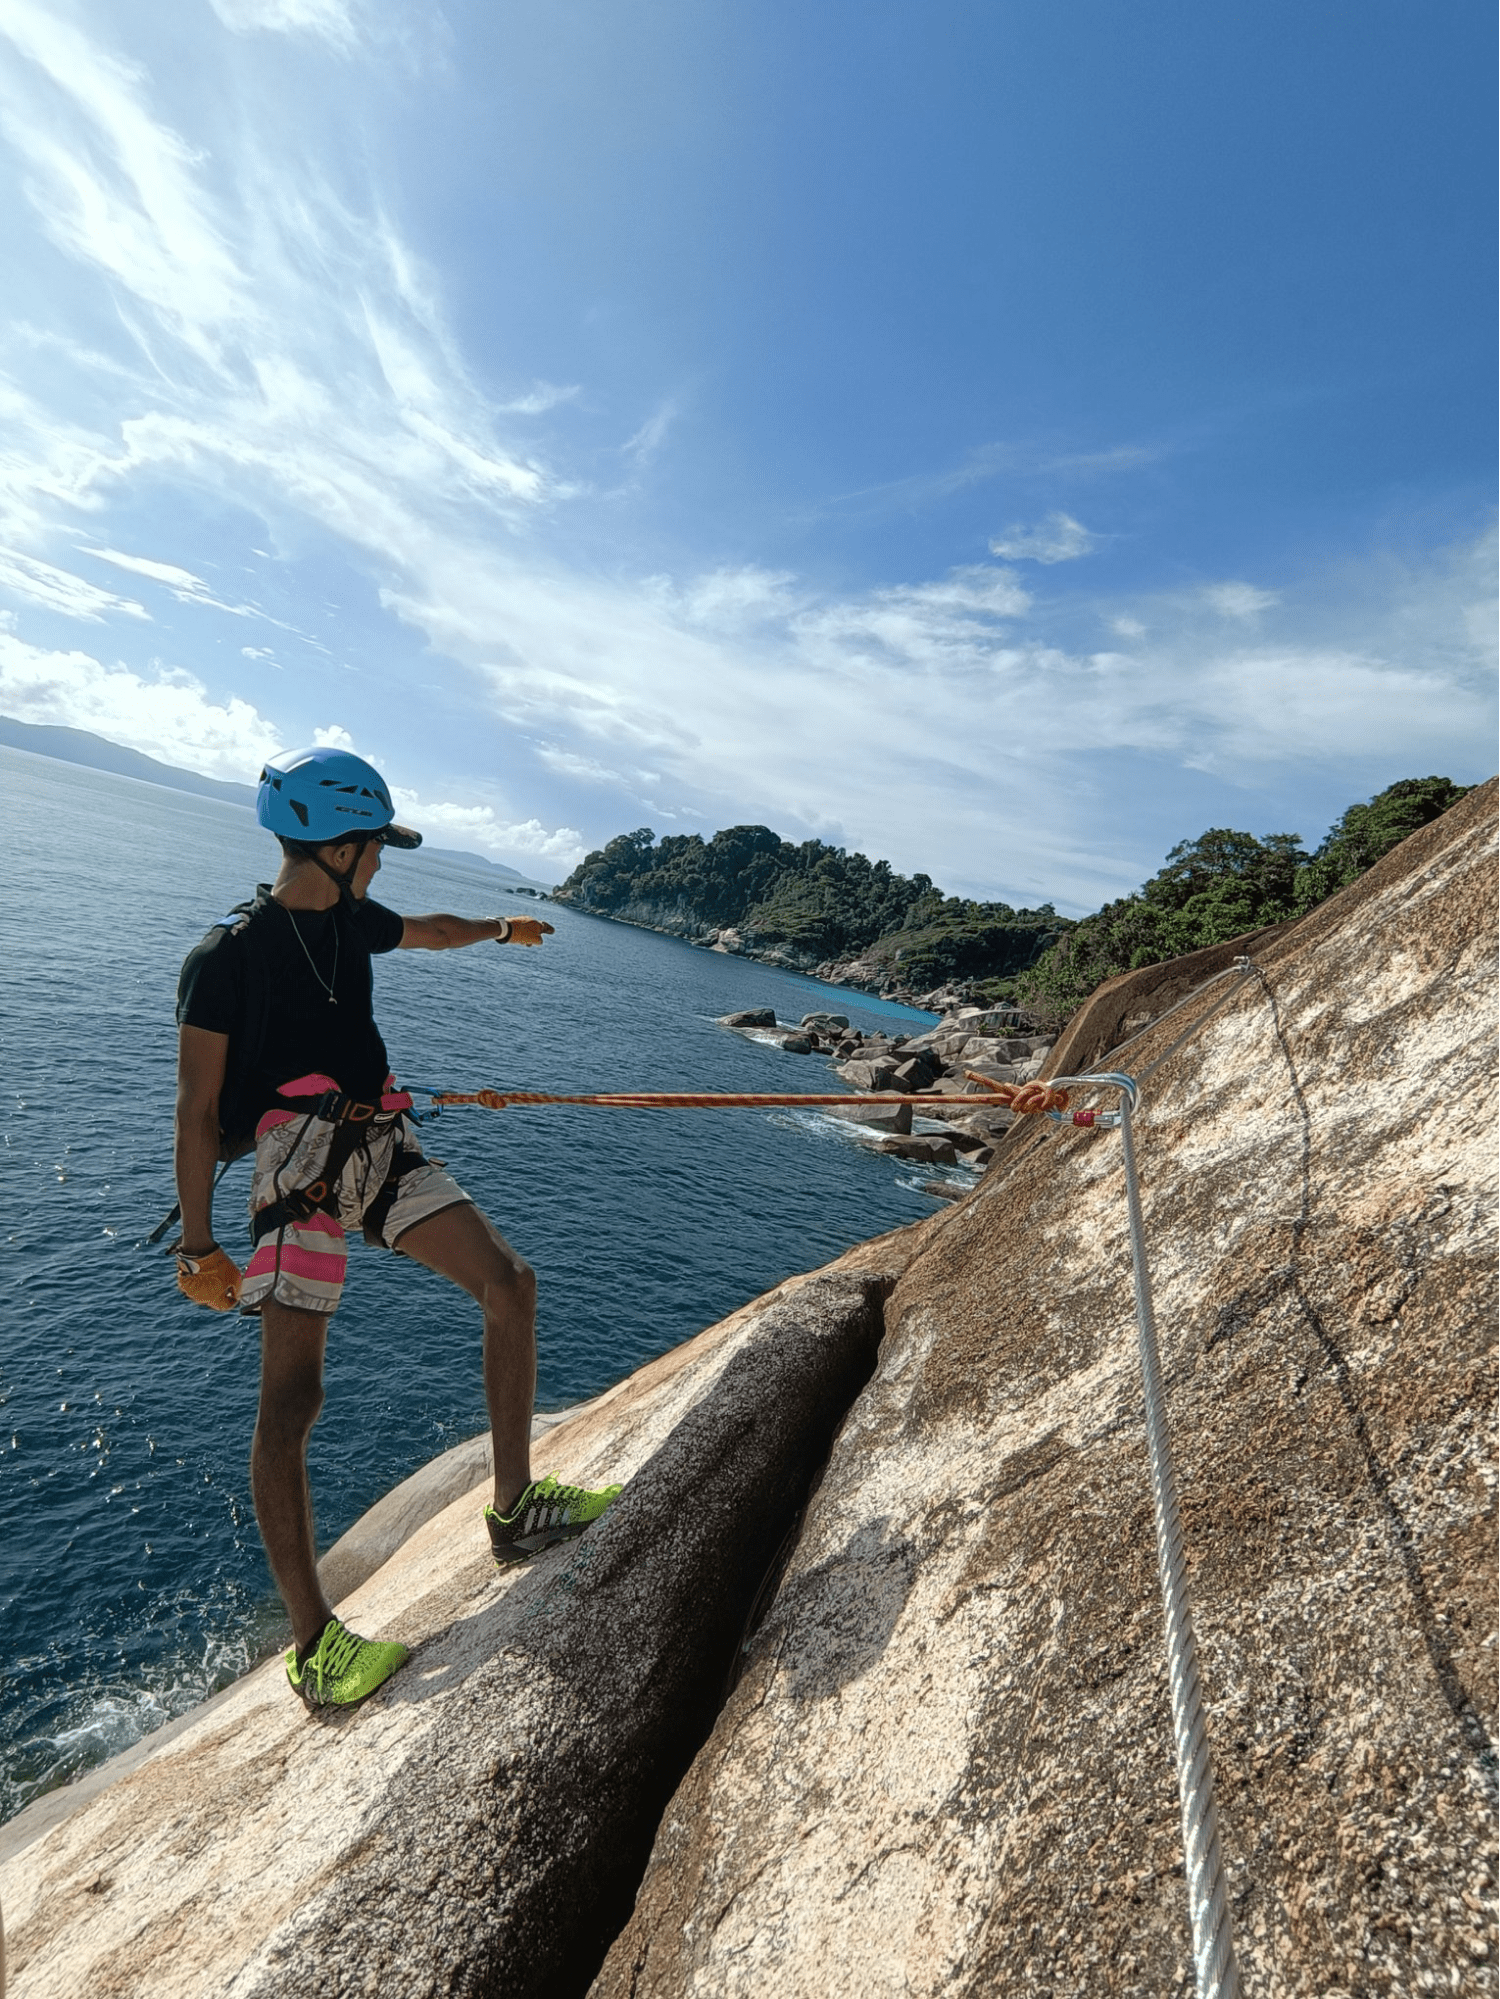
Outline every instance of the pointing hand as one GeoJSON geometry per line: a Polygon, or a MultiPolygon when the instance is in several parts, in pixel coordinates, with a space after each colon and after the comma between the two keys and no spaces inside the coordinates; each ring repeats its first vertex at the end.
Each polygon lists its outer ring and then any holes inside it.
{"type": "Polygon", "coordinates": [[[507,938],[500,941],[530,946],[539,945],[545,935],[554,934],[554,926],[541,919],[525,917],[510,917],[509,921],[509,933],[507,938]]]}

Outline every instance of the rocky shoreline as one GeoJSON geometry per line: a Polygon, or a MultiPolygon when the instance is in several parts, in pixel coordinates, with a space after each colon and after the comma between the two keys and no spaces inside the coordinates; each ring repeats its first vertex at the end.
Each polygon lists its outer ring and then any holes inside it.
{"type": "MultiPolygon", "coordinates": [[[[930,1094],[933,1103],[916,1114],[944,1125],[941,1132],[914,1132],[912,1105],[828,1106],[828,1114],[858,1124],[869,1148],[933,1167],[961,1165],[981,1172],[993,1159],[995,1146],[1014,1120],[1014,1113],[984,1100],[987,1084],[1028,1082],[1037,1076],[1053,1046],[1053,1037],[1013,1032],[1014,1010],[961,1006],[946,1013],[935,1027],[915,1036],[862,1033],[844,1015],[825,1012],[808,1013],[795,1025],[778,1021],[772,1009],[747,1009],[720,1017],[718,1024],[796,1055],[825,1054],[841,1080],[858,1093],[930,1094]]],[[[926,1190],[942,1198],[958,1198],[966,1189],[950,1182],[933,1181],[926,1190]]]]}
{"type": "Polygon", "coordinates": [[[558,890],[549,898],[583,914],[657,932],[721,954],[744,957],[835,986],[842,986],[921,1010],[945,1014],[973,1004],[971,985],[960,981],[920,993],[891,974],[890,968],[860,955],[826,960],[781,942],[760,943],[753,932],[731,926],[716,927],[706,924],[683,903],[632,902],[610,911],[595,909],[558,890]]]}

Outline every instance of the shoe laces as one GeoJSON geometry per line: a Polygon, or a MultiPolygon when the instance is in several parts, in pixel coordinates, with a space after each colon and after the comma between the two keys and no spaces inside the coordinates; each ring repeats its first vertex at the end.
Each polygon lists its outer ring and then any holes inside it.
{"type": "Polygon", "coordinates": [[[320,1680],[335,1681],[354,1662],[365,1641],[335,1620],[331,1632],[325,1636],[313,1658],[320,1680]]]}

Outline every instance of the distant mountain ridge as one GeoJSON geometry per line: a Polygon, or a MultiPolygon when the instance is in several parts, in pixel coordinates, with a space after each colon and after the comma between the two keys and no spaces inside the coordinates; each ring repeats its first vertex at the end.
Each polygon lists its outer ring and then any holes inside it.
{"type": "MultiPolygon", "coordinates": [[[[216,780],[166,763],[81,729],[59,725],[34,725],[0,715],[0,745],[253,809],[256,802],[256,786],[232,781],[216,780]]],[[[536,879],[471,851],[428,848],[423,848],[429,857],[485,870],[517,882],[533,883],[536,879]]]]}

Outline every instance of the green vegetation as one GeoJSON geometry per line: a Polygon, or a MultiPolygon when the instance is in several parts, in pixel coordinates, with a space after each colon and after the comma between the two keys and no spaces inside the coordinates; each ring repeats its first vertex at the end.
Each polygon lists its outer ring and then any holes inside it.
{"type": "Polygon", "coordinates": [[[813,962],[859,959],[870,969],[869,984],[916,994],[955,984],[981,1002],[1020,1004],[1043,1026],[1060,1025],[1103,980],[1301,915],[1353,880],[1410,834],[1448,809],[1466,790],[1443,776],[1403,780],[1346,811],[1314,853],[1307,854],[1297,834],[1254,835],[1220,827],[1173,847],[1162,869],[1140,889],[1074,924],[1047,905],[1027,910],[945,896],[924,874],[904,879],[881,862],[812,840],[795,846],[761,825],[727,828],[705,842],[698,834],[655,839],[650,828],[619,836],[589,856],[557,891],[558,899],[604,915],[626,914],[689,934],[733,926],[752,950],[783,946],[813,962]]]}
{"type": "Polygon", "coordinates": [[[1298,834],[1271,834],[1262,841],[1245,832],[1217,828],[1172,849],[1162,870],[1137,893],[1113,902],[1075,926],[1001,995],[1028,1008],[1044,1026],[1060,1025],[1104,980],[1125,971],[1170,959],[1302,914],[1356,878],[1410,834],[1448,809],[1466,790],[1441,776],[1398,781],[1367,803],[1350,806],[1313,854],[1304,853],[1298,834]]]}
{"type": "Polygon", "coordinates": [[[1018,911],[999,903],[978,903],[944,896],[924,873],[904,879],[882,862],[814,840],[793,846],[763,826],[741,826],[716,833],[707,843],[699,835],[669,836],[656,843],[650,828],[619,836],[589,856],[557,890],[559,899],[605,915],[646,907],[696,929],[737,928],[752,949],[780,945],[820,961],[871,955],[886,975],[912,990],[927,990],[948,980],[1013,974],[1030,965],[1067,925],[1050,907],[1018,911]]]}

